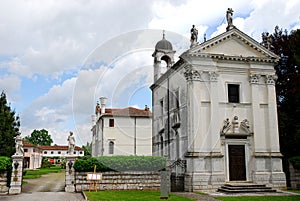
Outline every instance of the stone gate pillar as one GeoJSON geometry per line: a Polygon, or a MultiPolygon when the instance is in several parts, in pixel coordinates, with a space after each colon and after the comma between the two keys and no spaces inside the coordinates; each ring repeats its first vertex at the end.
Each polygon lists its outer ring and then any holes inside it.
{"type": "Polygon", "coordinates": [[[66,166],[65,183],[65,192],[75,192],[75,172],[74,165],[76,157],[76,156],[71,155],[67,155],[66,158],[66,166]]]}
{"type": "Polygon", "coordinates": [[[12,170],[11,181],[10,185],[9,194],[20,194],[21,192],[22,183],[23,167],[23,159],[24,159],[23,155],[20,155],[16,154],[12,156],[12,170]]]}

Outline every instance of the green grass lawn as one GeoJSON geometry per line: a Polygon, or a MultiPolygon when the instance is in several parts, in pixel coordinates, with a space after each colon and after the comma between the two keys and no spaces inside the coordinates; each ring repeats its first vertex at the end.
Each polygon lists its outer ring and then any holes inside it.
{"type": "Polygon", "coordinates": [[[216,199],[226,201],[298,201],[300,200],[300,196],[238,196],[236,197],[215,197],[216,199]]]}
{"type": "Polygon", "coordinates": [[[26,172],[24,176],[23,174],[23,179],[32,179],[41,177],[41,175],[51,173],[57,173],[61,171],[61,168],[58,166],[53,166],[55,167],[47,168],[43,168],[35,170],[26,170],[26,172]]]}
{"type": "Polygon", "coordinates": [[[300,194],[300,190],[287,190],[290,192],[296,193],[300,194]]]}
{"type": "MultiPolygon", "coordinates": [[[[87,196],[89,201],[153,201],[158,200],[156,201],[161,201],[160,196],[160,192],[158,191],[141,191],[135,190],[129,191],[104,191],[92,192],[84,191],[87,196]]],[[[191,199],[171,194],[168,200],[169,201],[191,201],[191,199]]]]}

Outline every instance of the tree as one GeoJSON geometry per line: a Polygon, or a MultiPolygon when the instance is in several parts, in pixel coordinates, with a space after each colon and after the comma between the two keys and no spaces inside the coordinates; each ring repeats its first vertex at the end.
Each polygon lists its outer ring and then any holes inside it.
{"type": "Polygon", "coordinates": [[[272,40],[272,49],[275,53],[281,57],[280,61],[278,63],[275,68],[278,78],[276,85],[277,100],[278,110],[279,128],[280,140],[281,151],[286,158],[299,155],[300,151],[300,104],[300,34],[300,29],[292,31],[289,35],[287,31],[283,31],[277,25],[274,32],[271,36],[272,40]]]}
{"type": "Polygon", "coordinates": [[[51,137],[51,135],[49,135],[47,130],[43,129],[41,130],[34,130],[31,134],[30,136],[26,136],[24,139],[24,141],[26,141],[38,146],[40,145],[45,146],[50,146],[53,141],[51,137]]]}
{"type": "Polygon", "coordinates": [[[91,154],[92,144],[88,142],[87,141],[87,145],[85,147],[83,144],[82,148],[84,148],[84,155],[87,156],[91,156],[91,154]]]}
{"type": "Polygon", "coordinates": [[[14,138],[16,137],[18,132],[19,132],[20,122],[19,116],[16,116],[15,111],[13,111],[7,102],[6,95],[3,91],[0,97],[0,149],[0,156],[4,156],[11,157],[15,152],[15,142],[14,138]]]}

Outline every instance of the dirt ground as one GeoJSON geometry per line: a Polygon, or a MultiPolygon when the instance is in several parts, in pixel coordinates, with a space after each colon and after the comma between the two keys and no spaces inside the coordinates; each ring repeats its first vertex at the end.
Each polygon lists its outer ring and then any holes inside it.
{"type": "Polygon", "coordinates": [[[65,171],[61,171],[60,173],[51,173],[43,175],[39,178],[35,179],[24,179],[27,183],[23,185],[22,186],[22,191],[23,193],[40,192],[59,192],[64,191],[65,183],[65,171]]]}

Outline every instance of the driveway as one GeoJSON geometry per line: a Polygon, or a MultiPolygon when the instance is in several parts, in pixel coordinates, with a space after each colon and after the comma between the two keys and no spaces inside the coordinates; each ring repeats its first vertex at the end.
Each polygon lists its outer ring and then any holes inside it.
{"type": "Polygon", "coordinates": [[[62,170],[60,173],[51,173],[44,175],[40,178],[34,179],[30,179],[24,180],[28,183],[22,186],[22,193],[18,195],[10,195],[0,196],[0,201],[42,201],[40,200],[47,201],[83,201],[84,199],[81,193],[68,193],[64,192],[65,182],[65,171],[62,170]]]}

